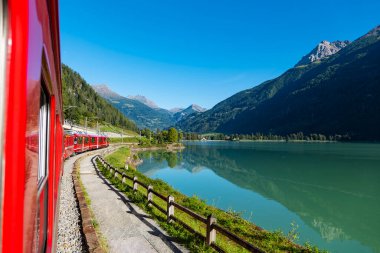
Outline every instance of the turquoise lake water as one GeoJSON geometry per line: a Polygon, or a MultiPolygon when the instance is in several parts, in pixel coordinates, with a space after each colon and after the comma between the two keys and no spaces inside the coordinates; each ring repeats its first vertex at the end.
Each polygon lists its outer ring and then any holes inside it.
{"type": "Polygon", "coordinates": [[[253,142],[185,142],[186,149],[180,153],[146,152],[141,154],[145,162],[137,168],[149,177],[162,179],[183,193],[189,196],[196,195],[210,204],[225,210],[232,210],[241,213],[243,217],[268,230],[280,229],[286,233],[291,229],[291,223],[294,222],[299,226],[298,231],[300,235],[299,243],[309,242],[331,252],[380,252],[380,144],[324,143],[275,143],[253,142]]]}

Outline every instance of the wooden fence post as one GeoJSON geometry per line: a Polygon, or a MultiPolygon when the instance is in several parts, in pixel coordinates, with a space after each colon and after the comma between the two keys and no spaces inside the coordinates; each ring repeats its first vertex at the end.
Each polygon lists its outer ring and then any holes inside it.
{"type": "Polygon", "coordinates": [[[125,184],[126,182],[126,176],[124,172],[122,175],[122,184],[125,184]]]}
{"type": "Polygon", "coordinates": [[[171,216],[174,216],[174,205],[171,203],[174,202],[174,197],[170,195],[169,195],[167,199],[167,222],[170,223],[172,221],[171,216]]]}
{"type": "Polygon", "coordinates": [[[216,231],[213,227],[213,224],[216,223],[217,220],[216,219],[211,213],[207,218],[207,223],[206,240],[206,244],[209,245],[210,245],[216,241],[216,231]]]}
{"type": "Polygon", "coordinates": [[[153,193],[150,191],[154,188],[152,187],[154,186],[148,185],[147,194],[148,204],[149,206],[151,201],[152,203],[153,199],[153,193]]]}
{"type": "Polygon", "coordinates": [[[136,191],[137,191],[138,185],[137,180],[139,179],[135,176],[133,179],[133,190],[136,191]]]}
{"type": "Polygon", "coordinates": [[[110,170],[110,174],[113,175],[113,168],[111,166],[110,170]]]}

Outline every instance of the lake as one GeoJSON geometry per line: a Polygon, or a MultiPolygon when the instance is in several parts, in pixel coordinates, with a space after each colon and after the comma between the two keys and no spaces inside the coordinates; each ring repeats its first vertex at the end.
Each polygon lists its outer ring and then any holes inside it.
{"type": "Polygon", "coordinates": [[[297,223],[300,236],[299,243],[307,242],[332,252],[380,252],[380,144],[334,143],[239,142],[213,142],[185,142],[186,149],[179,153],[145,152],[139,155],[145,160],[137,169],[149,177],[162,179],[181,192],[189,196],[196,195],[210,204],[222,209],[239,212],[243,217],[264,228],[271,231],[279,229],[287,233],[291,228],[291,222],[297,223]]]}

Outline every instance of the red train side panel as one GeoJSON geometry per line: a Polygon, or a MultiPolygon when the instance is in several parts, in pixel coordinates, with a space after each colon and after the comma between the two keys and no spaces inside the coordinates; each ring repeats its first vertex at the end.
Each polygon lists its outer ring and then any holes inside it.
{"type": "Polygon", "coordinates": [[[3,145],[0,147],[1,161],[0,165],[2,181],[1,190],[2,197],[1,208],[2,217],[1,224],[1,247],[3,252],[54,252],[54,234],[57,217],[57,206],[59,182],[62,171],[63,146],[62,115],[62,90],[60,72],[60,58],[58,12],[58,4],[56,0],[47,1],[31,0],[8,0],[1,3],[6,5],[2,7],[3,12],[0,16],[7,29],[5,39],[0,41],[6,45],[6,54],[0,57],[6,57],[4,71],[6,80],[0,80],[4,99],[0,107],[5,114],[0,123],[4,128],[2,132],[3,145]]]}

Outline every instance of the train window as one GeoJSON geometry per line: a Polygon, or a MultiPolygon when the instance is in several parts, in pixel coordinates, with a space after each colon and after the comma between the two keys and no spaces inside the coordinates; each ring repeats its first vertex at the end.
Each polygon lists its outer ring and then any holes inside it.
{"type": "Polygon", "coordinates": [[[94,143],[95,143],[95,137],[92,137],[91,142],[94,143]]]}
{"type": "Polygon", "coordinates": [[[40,100],[39,129],[39,155],[38,178],[38,183],[40,187],[47,175],[48,159],[48,137],[49,115],[49,106],[48,99],[46,93],[42,87],[41,90],[40,100]]]}
{"type": "Polygon", "coordinates": [[[44,252],[46,247],[47,234],[48,196],[48,175],[49,133],[50,120],[49,116],[50,112],[50,106],[48,94],[44,88],[44,80],[45,79],[41,78],[42,85],[41,86],[40,100],[39,123],[39,138],[38,140],[39,160],[37,177],[38,179],[38,187],[37,200],[38,206],[36,212],[36,228],[35,232],[36,244],[36,252],[44,252]]]}

